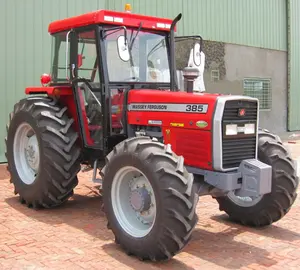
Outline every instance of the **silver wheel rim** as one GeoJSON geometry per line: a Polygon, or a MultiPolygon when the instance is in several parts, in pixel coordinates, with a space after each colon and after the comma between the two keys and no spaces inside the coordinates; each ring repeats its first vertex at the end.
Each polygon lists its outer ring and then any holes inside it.
{"type": "Polygon", "coordinates": [[[228,194],[228,198],[237,205],[241,207],[251,207],[257,204],[263,197],[264,196],[260,195],[256,197],[241,197],[236,195],[234,191],[233,191],[228,194]]]}
{"type": "Polygon", "coordinates": [[[26,123],[22,123],[17,129],[14,138],[13,148],[14,160],[16,169],[21,181],[27,185],[31,185],[35,180],[38,173],[40,162],[39,144],[36,135],[34,131],[30,125],[26,123]]]}
{"type": "Polygon", "coordinates": [[[115,175],[112,182],[111,195],[113,211],[118,222],[124,231],[133,237],[138,238],[145,237],[152,230],[156,217],[156,202],[154,193],[151,184],[145,175],[139,170],[131,166],[127,166],[120,169],[115,175]]]}

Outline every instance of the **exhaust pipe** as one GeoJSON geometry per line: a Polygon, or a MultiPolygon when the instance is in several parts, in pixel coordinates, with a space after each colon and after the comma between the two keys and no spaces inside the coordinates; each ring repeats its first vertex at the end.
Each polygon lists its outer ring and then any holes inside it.
{"type": "Polygon", "coordinates": [[[182,18],[182,14],[180,12],[172,22],[170,29],[170,71],[170,91],[176,91],[176,84],[175,82],[176,78],[176,74],[175,55],[175,36],[174,29],[178,21],[182,18]]]}

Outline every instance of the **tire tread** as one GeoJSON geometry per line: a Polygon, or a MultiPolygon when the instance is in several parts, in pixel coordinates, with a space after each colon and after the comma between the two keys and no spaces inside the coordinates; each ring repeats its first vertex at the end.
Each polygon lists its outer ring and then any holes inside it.
{"type": "MultiPolygon", "coordinates": [[[[81,149],[76,143],[78,135],[74,130],[72,125],[74,120],[69,118],[67,114],[67,107],[61,105],[58,101],[48,97],[29,97],[19,101],[14,107],[14,111],[10,114],[9,119],[8,130],[16,114],[26,112],[33,116],[37,124],[38,132],[39,132],[44,155],[42,159],[42,166],[45,177],[43,186],[43,190],[39,190],[38,194],[36,194],[37,199],[27,198],[20,188],[16,189],[15,178],[10,181],[15,185],[16,191],[20,196],[20,201],[25,203],[29,207],[34,206],[34,208],[51,208],[60,205],[69,199],[73,194],[73,190],[78,183],[77,175],[80,170],[80,163],[81,149]]],[[[10,164],[14,160],[8,160],[8,170],[12,176],[13,168],[10,164]]],[[[8,149],[8,145],[11,141],[6,140],[6,149],[8,149]]]]}
{"type": "MultiPolygon", "coordinates": [[[[155,261],[168,260],[186,246],[190,239],[192,232],[198,221],[198,218],[195,210],[198,200],[198,195],[193,185],[194,180],[193,175],[187,172],[183,165],[184,159],[173,153],[170,147],[154,140],[148,137],[134,137],[120,143],[107,155],[106,164],[100,173],[103,179],[104,186],[107,181],[105,177],[110,170],[110,165],[121,155],[125,152],[129,152],[142,158],[144,162],[151,165],[155,174],[156,174],[160,184],[161,196],[170,202],[166,205],[162,232],[156,236],[156,245],[143,245],[143,250],[131,250],[131,244],[125,241],[122,234],[117,228],[112,219],[109,219],[111,215],[108,207],[104,204],[104,208],[107,216],[109,220],[108,228],[112,230],[118,242],[125,251],[127,253],[133,254],[142,260],[150,260],[155,261]]],[[[110,193],[108,190],[103,195],[110,193]]],[[[105,196],[103,201],[106,202],[105,196]]]]}
{"type": "Polygon", "coordinates": [[[268,160],[269,165],[272,166],[272,189],[271,193],[264,195],[261,201],[252,207],[246,208],[243,211],[227,197],[221,197],[217,199],[221,211],[225,211],[231,219],[248,226],[257,226],[255,227],[267,226],[283,218],[289,211],[297,196],[297,188],[299,184],[299,179],[296,173],[296,170],[289,152],[284,146],[278,136],[271,133],[269,131],[260,129],[258,135],[259,139],[258,154],[259,159],[262,158],[268,160]]]}

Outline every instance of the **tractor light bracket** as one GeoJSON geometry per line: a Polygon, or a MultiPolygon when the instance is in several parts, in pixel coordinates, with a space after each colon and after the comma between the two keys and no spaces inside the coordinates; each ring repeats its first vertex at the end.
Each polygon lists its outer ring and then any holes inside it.
{"type": "Polygon", "coordinates": [[[247,160],[243,160],[240,165],[238,170],[233,171],[229,172],[218,172],[203,170],[197,168],[191,167],[187,167],[187,170],[191,173],[204,176],[204,182],[208,184],[212,187],[214,187],[221,191],[225,194],[234,191],[237,196],[244,197],[253,197],[266,194],[271,192],[272,182],[272,167],[258,160],[254,159],[247,160]]]}

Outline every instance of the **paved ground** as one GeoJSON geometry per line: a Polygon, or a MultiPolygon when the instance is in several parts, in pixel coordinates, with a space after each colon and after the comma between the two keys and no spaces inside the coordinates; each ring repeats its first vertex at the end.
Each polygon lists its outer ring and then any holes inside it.
{"type": "MultiPolygon", "coordinates": [[[[95,186],[91,183],[86,175],[80,175],[80,184],[76,189],[74,198],[61,208],[50,210],[36,211],[25,207],[18,202],[18,197],[13,195],[13,189],[8,180],[8,176],[2,168],[0,172],[0,269],[140,269],[258,269],[300,269],[300,263],[300,195],[291,210],[284,219],[265,229],[254,229],[246,228],[230,222],[224,214],[219,212],[217,204],[213,199],[207,197],[200,200],[197,211],[200,218],[199,223],[193,234],[193,239],[183,252],[167,263],[143,263],[124,254],[118,246],[114,244],[113,236],[106,228],[106,219],[101,209],[101,198],[97,194],[95,186]]],[[[300,157],[300,143],[296,144],[290,144],[295,158],[300,157]]]]}

